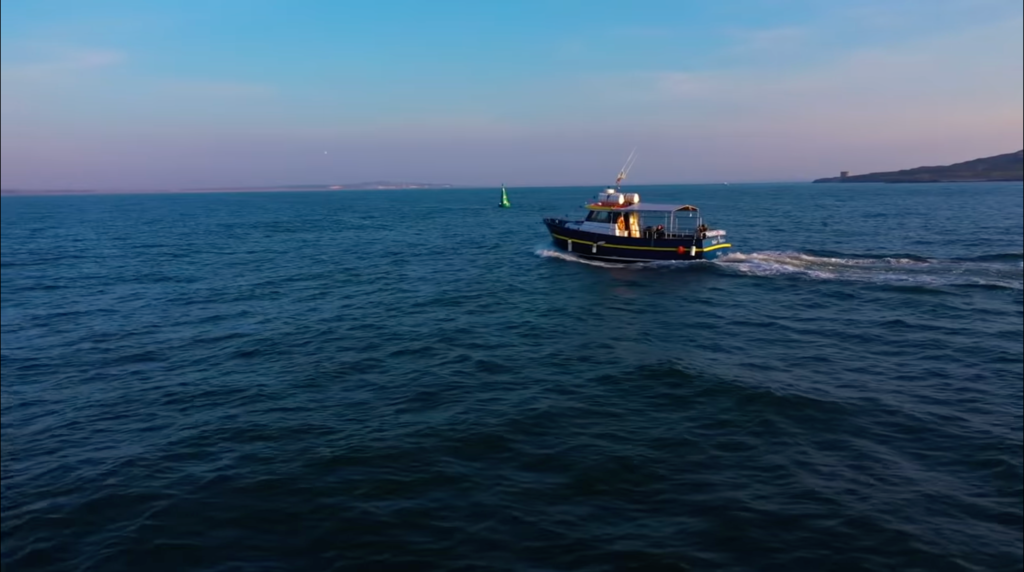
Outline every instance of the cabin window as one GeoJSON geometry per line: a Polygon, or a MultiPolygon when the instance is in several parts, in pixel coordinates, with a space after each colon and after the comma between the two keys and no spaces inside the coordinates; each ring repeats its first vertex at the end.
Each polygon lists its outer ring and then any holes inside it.
{"type": "Polygon", "coordinates": [[[589,222],[607,223],[611,222],[611,213],[607,211],[590,211],[585,219],[589,222]]]}

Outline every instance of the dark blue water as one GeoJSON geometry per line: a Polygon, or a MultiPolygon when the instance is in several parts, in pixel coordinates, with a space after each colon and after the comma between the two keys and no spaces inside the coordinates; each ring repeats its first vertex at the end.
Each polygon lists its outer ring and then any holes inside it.
{"type": "Polygon", "coordinates": [[[497,209],[498,190],[3,198],[2,213],[2,559],[4,571],[69,570],[902,570],[1022,570],[1022,384],[1024,352],[1022,186],[1014,183],[960,185],[751,185],[638,189],[645,201],[697,203],[712,226],[727,229],[737,250],[723,261],[623,267],[579,262],[552,252],[540,217],[567,213],[599,189],[510,189],[513,209],[497,209]]]}

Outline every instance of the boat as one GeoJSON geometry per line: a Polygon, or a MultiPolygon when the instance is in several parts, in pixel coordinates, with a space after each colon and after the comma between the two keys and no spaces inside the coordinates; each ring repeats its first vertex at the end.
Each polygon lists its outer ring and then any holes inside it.
{"type": "Polygon", "coordinates": [[[688,204],[654,204],[642,202],[638,193],[621,193],[621,183],[635,158],[633,154],[620,172],[614,187],[605,188],[594,201],[585,205],[587,213],[580,221],[566,218],[543,218],[555,247],[561,250],[584,258],[626,263],[658,261],[681,261],[710,260],[725,254],[732,245],[728,242],[726,230],[710,228],[704,221],[698,208],[688,204]]]}
{"type": "Polygon", "coordinates": [[[504,184],[502,184],[501,191],[501,201],[498,206],[502,208],[508,208],[511,206],[507,196],[507,193],[504,184]]]}

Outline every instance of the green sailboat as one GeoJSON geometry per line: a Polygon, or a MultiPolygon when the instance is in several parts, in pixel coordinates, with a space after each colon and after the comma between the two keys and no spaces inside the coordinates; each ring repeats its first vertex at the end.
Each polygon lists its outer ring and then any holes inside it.
{"type": "Polygon", "coordinates": [[[501,201],[499,207],[503,208],[507,208],[511,207],[504,184],[502,184],[501,191],[501,201]]]}

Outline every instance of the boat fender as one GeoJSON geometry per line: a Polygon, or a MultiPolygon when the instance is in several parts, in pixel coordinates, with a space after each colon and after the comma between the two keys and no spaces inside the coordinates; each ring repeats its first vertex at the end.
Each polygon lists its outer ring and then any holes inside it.
{"type": "Polygon", "coordinates": [[[686,251],[684,247],[682,246],[678,246],[677,249],[678,254],[685,254],[686,251]]]}
{"type": "Polygon", "coordinates": [[[690,255],[691,257],[695,257],[695,253],[696,251],[695,246],[691,246],[690,249],[690,255]]]}

